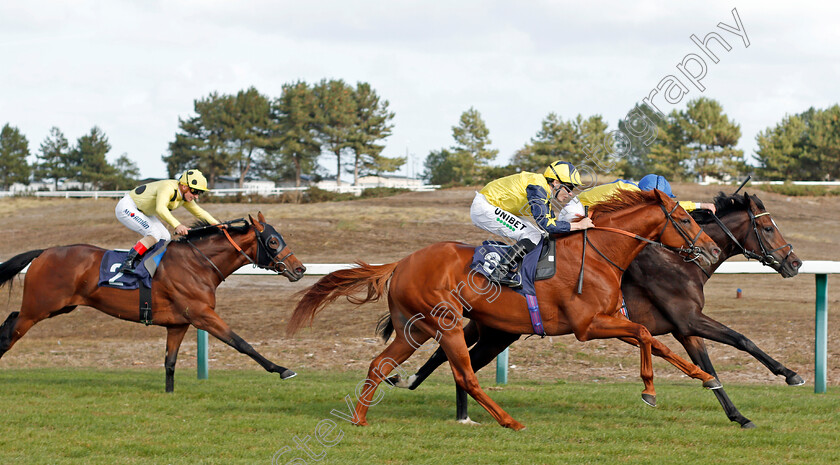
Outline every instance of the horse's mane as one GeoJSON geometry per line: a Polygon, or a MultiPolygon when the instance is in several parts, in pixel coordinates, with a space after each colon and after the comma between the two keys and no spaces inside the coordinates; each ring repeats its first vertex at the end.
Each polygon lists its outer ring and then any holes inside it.
{"type": "Polygon", "coordinates": [[[598,203],[590,207],[593,214],[608,213],[618,211],[631,206],[642,204],[651,204],[659,202],[654,191],[635,191],[619,189],[605,201],[598,203]]]}
{"type": "MultiPolygon", "coordinates": [[[[763,203],[756,195],[749,196],[746,194],[741,195],[737,194],[727,194],[723,192],[719,192],[714,200],[716,211],[716,215],[721,218],[735,212],[746,211],[749,207],[749,199],[751,199],[760,210],[766,210],[763,203]]],[[[690,213],[694,220],[700,224],[706,224],[714,221],[710,212],[706,210],[695,210],[690,213]]]]}
{"type": "MultiPolygon", "coordinates": [[[[193,240],[220,234],[222,230],[216,225],[211,225],[207,220],[199,219],[191,225],[187,235],[180,238],[176,242],[184,243],[193,240]]],[[[227,230],[231,233],[246,233],[249,229],[249,223],[243,219],[238,219],[230,221],[219,223],[227,225],[227,230]]]]}

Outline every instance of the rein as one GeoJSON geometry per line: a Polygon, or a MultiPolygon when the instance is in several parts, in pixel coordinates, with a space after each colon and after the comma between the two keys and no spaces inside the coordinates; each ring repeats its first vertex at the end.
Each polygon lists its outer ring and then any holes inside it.
{"type": "MultiPolygon", "coordinates": [[[[668,246],[659,241],[654,241],[631,232],[615,228],[595,226],[588,229],[596,229],[619,234],[657,246],[661,247],[681,255],[684,253],[692,255],[683,257],[686,262],[696,262],[700,255],[698,248],[694,245],[703,233],[702,227],[693,239],[681,228],[671,216],[680,205],[676,203],[674,207],[669,213],[662,204],[659,205],[666,217],[686,242],[689,248],[668,246]]],[[[614,267],[624,273],[625,269],[619,266],[610,259],[595,246],[586,234],[584,234],[584,252],[587,244],[591,247],[603,258],[614,267]]],[[[578,295],[581,291],[584,268],[582,263],[580,274],[578,288],[578,295]]],[[[668,224],[667,220],[659,234],[660,240],[668,224]]]]}
{"type": "MultiPolygon", "coordinates": [[[[250,225],[254,231],[258,245],[258,257],[262,253],[268,257],[272,266],[260,264],[246,253],[242,249],[231,236],[227,230],[228,226],[236,222],[244,222],[248,224],[244,219],[240,219],[203,227],[215,227],[221,230],[231,245],[250,263],[255,267],[266,269],[280,273],[285,272],[288,267],[284,261],[294,253],[290,252],[280,259],[267,252],[267,246],[259,231],[257,231],[256,226],[250,225]],[[278,267],[282,264],[282,270],[278,267]]],[[[185,242],[207,260],[223,282],[225,280],[225,276],[210,258],[200,250],[188,239],[185,242]]],[[[281,244],[285,245],[281,239],[281,244]]]]}

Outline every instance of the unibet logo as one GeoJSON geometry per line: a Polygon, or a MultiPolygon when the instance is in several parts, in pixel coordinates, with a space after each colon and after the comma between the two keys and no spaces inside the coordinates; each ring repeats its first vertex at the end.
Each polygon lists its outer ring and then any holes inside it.
{"type": "Polygon", "coordinates": [[[497,222],[498,222],[512,231],[515,231],[515,228],[511,225],[506,222],[500,218],[496,218],[497,222]]]}

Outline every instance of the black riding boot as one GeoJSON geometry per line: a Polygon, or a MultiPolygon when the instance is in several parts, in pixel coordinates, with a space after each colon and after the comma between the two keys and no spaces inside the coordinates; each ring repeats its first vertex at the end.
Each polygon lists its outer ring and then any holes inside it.
{"type": "Polygon", "coordinates": [[[523,239],[512,245],[506,254],[502,258],[500,262],[491,273],[489,279],[500,284],[508,286],[513,286],[520,285],[521,282],[505,278],[510,271],[516,270],[521,259],[531,250],[536,246],[529,240],[523,239]]]}
{"type": "Polygon", "coordinates": [[[142,256],[135,249],[131,249],[128,254],[121,266],[117,271],[121,273],[128,274],[136,274],[136,267],[140,260],[142,256]]]}

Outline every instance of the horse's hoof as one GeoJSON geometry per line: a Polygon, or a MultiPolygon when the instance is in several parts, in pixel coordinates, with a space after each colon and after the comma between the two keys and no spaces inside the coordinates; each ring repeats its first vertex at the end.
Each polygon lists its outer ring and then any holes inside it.
{"type": "Polygon", "coordinates": [[[703,383],[703,387],[709,389],[713,390],[720,389],[723,387],[722,385],[717,379],[713,378],[713,379],[708,380],[703,383]]]}
{"type": "Polygon", "coordinates": [[[805,381],[801,376],[797,374],[793,374],[793,375],[786,378],[786,383],[791,386],[800,386],[805,384],[805,381]]]}
{"type": "Polygon", "coordinates": [[[472,426],[476,425],[480,425],[480,423],[473,421],[468,417],[464,419],[457,420],[458,423],[464,425],[468,425],[472,426]]]}
{"type": "Polygon", "coordinates": [[[656,397],[657,396],[644,393],[642,395],[642,400],[648,405],[652,407],[656,407],[656,397]]]}
{"type": "Polygon", "coordinates": [[[748,421],[740,426],[743,429],[752,429],[757,427],[752,421],[748,421]]]}
{"type": "Polygon", "coordinates": [[[506,425],[502,425],[504,426],[514,430],[515,431],[520,431],[525,429],[525,426],[517,421],[516,420],[512,420],[512,422],[506,425]]]}
{"type": "Polygon", "coordinates": [[[287,369],[279,374],[282,380],[288,379],[297,376],[297,373],[291,370],[287,369]]]}

